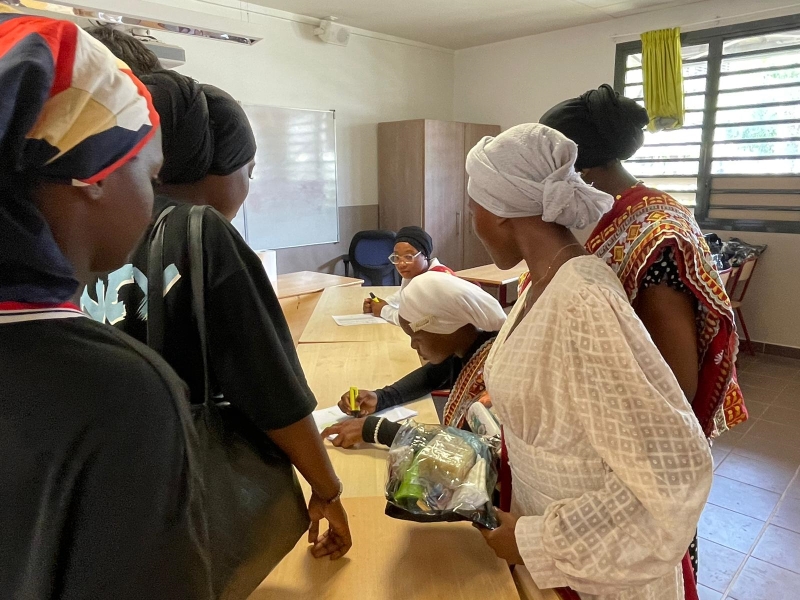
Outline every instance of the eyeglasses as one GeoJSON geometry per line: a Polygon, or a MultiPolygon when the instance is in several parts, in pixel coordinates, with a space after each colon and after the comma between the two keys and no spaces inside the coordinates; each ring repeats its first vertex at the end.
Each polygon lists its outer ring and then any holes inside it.
{"type": "Polygon", "coordinates": [[[413,262],[422,252],[420,251],[413,255],[399,255],[394,253],[389,256],[388,259],[393,265],[403,263],[407,264],[413,262]]]}

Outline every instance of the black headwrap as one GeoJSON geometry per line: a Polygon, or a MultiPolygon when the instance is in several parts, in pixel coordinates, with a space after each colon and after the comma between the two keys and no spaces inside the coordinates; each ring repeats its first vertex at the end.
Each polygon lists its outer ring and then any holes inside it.
{"type": "Polygon", "coordinates": [[[625,160],[634,155],[644,142],[643,130],[649,122],[647,111],[633,100],[620,95],[609,85],[605,84],[596,90],[591,90],[579,97],[562,102],[551,109],[540,119],[540,123],[558,131],[573,141],[578,145],[578,156],[575,167],[578,171],[588,168],[606,165],[616,160],[625,160]]]}
{"type": "Polygon", "coordinates": [[[426,258],[430,258],[433,250],[433,243],[430,235],[421,228],[416,226],[402,227],[398,232],[395,239],[395,243],[399,243],[404,242],[409,244],[423,253],[426,258]]]}
{"type": "Polygon", "coordinates": [[[183,184],[198,181],[207,175],[214,153],[209,113],[205,95],[199,84],[190,78],[171,71],[159,71],[142,77],[142,81],[146,84],[153,98],[153,103],[161,119],[164,162],[158,178],[165,184],[183,184]]]}
{"type": "Polygon", "coordinates": [[[211,85],[200,84],[190,78],[171,71],[160,71],[141,77],[151,93],[155,107],[161,118],[164,162],[159,178],[164,184],[183,184],[196,182],[208,175],[229,175],[246,165],[254,158],[256,150],[255,138],[243,109],[230,95],[211,85]]]}
{"type": "Polygon", "coordinates": [[[208,174],[225,176],[237,171],[252,161],[256,153],[256,141],[250,124],[246,114],[239,103],[225,91],[208,84],[202,84],[202,89],[206,97],[214,143],[214,153],[208,174]]]}

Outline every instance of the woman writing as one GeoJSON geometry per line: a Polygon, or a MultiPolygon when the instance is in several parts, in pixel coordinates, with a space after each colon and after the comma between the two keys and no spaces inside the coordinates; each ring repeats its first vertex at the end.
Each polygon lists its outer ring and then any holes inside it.
{"type": "Polygon", "coordinates": [[[714,437],[748,418],[736,376],[735,363],[738,341],[730,300],[713,264],[707,245],[691,211],[665,193],[647,187],[630,174],[620,162],[634,155],[644,142],[643,128],[648,124],[648,112],[632,100],[617,94],[608,84],[555,106],[543,116],[541,122],[559,131],[579,146],[576,168],[585,181],[616,198],[613,207],[598,223],[586,244],[587,249],[605,260],[617,274],[635,310],[680,383],[706,435],[714,437]]]}
{"type": "MultiPolygon", "coordinates": [[[[395,239],[394,253],[388,259],[395,265],[402,278],[401,291],[414,278],[419,275],[431,271],[453,274],[452,270],[440,263],[436,258],[432,257],[433,245],[431,237],[421,227],[409,226],[399,230],[395,239]]],[[[398,314],[400,295],[399,291],[385,299],[375,298],[364,299],[363,308],[364,313],[370,313],[396,325],[400,324],[398,314]]]]}
{"type": "Polygon", "coordinates": [[[584,184],[573,168],[577,153],[576,145],[554,130],[535,124],[517,126],[493,138],[484,138],[468,155],[469,192],[475,230],[499,268],[508,269],[525,259],[533,277],[493,345],[485,367],[485,377],[494,408],[503,423],[513,482],[512,514],[500,512],[500,528],[482,533],[497,554],[512,564],[524,564],[539,588],[572,588],[579,598],[598,600],[682,600],[684,596],[681,561],[692,538],[710,487],[713,467],[707,442],[679,385],[632,308],[616,274],[599,258],[587,254],[569,229],[593,224],[612,205],[611,197],[584,184]]]}
{"type": "Polygon", "coordinates": [[[187,410],[185,386],[159,355],[115,329],[89,320],[69,301],[92,272],[120,268],[149,225],[153,203],[152,183],[162,164],[158,118],[146,88],[102,46],[69,22],[16,14],[0,4],[0,274],[0,380],[3,386],[0,430],[0,597],[32,600],[106,598],[146,600],[211,598],[207,540],[202,515],[200,466],[194,462],[197,439],[187,410]]]}
{"type": "MultiPolygon", "coordinates": [[[[359,390],[356,401],[363,418],[353,419],[329,427],[322,433],[323,437],[337,435],[332,444],[347,448],[364,441],[390,446],[401,425],[368,414],[417,399],[438,389],[451,389],[444,410],[442,423],[447,426],[463,427],[468,409],[476,401],[485,397],[483,366],[493,341],[507,317],[497,300],[474,284],[445,273],[429,271],[414,278],[400,293],[399,324],[411,339],[411,345],[428,363],[393,384],[375,391],[359,390]]],[[[350,415],[349,393],[344,393],[339,405],[342,411],[350,415]]]]}
{"type": "MultiPolygon", "coordinates": [[[[347,518],[340,499],[342,489],[311,417],[316,401],[306,382],[282,311],[260,261],[228,220],[236,214],[247,196],[256,148],[253,133],[241,106],[224,91],[197,83],[174,72],[163,71],[143,76],[162,120],[164,161],[159,177],[156,216],[168,206],[175,207],[166,219],[163,263],[165,267],[165,329],[163,355],[189,386],[193,397],[203,399],[204,373],[196,326],[193,321],[188,259],[187,216],[192,204],[209,204],[218,210],[206,210],[203,226],[206,308],[206,324],[209,336],[209,362],[215,387],[233,407],[266,434],[283,450],[313,489],[308,508],[312,521],[309,538],[314,556],[342,557],[352,546],[347,518]],[[326,518],[331,526],[327,533],[318,535],[319,520],[326,518]]],[[[86,290],[82,299],[85,310],[94,317],[107,320],[141,341],[147,340],[145,286],[138,283],[147,272],[149,244],[143,243],[136,249],[131,263],[86,290]]]]}

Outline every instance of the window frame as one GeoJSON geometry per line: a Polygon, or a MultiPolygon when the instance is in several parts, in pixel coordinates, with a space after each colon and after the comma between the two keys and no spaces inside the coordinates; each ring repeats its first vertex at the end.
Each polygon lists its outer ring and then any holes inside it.
{"type": "MultiPolygon", "coordinates": [[[[731,39],[800,29],[800,14],[691,32],[681,33],[681,46],[709,45],[706,91],[697,182],[697,198],[694,210],[698,224],[705,229],[778,233],[800,233],[800,213],[797,221],[749,219],[722,219],[709,217],[712,178],[711,169],[713,160],[712,153],[719,89],[723,43],[731,39]]],[[[624,93],[628,56],[642,52],[642,42],[638,40],[616,44],[614,89],[620,94],[624,93]]],[[[713,175],[718,180],[728,177],[747,177],[747,175],[713,175]]],[[[800,212],[800,208],[785,208],[781,209],[800,212]]],[[[764,207],[752,207],[753,210],[764,210],[764,207]]],[[[753,190],[749,193],[761,193],[763,190],[753,190]]]]}

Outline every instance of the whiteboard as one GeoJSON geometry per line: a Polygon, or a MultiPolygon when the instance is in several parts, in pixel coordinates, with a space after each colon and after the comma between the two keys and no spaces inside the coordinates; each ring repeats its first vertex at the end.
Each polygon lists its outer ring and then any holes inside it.
{"type": "Polygon", "coordinates": [[[316,244],[338,242],[338,221],[337,198],[335,122],[335,112],[270,107],[242,103],[251,123],[257,142],[256,164],[247,199],[233,223],[255,251],[270,250],[316,244]]]}

